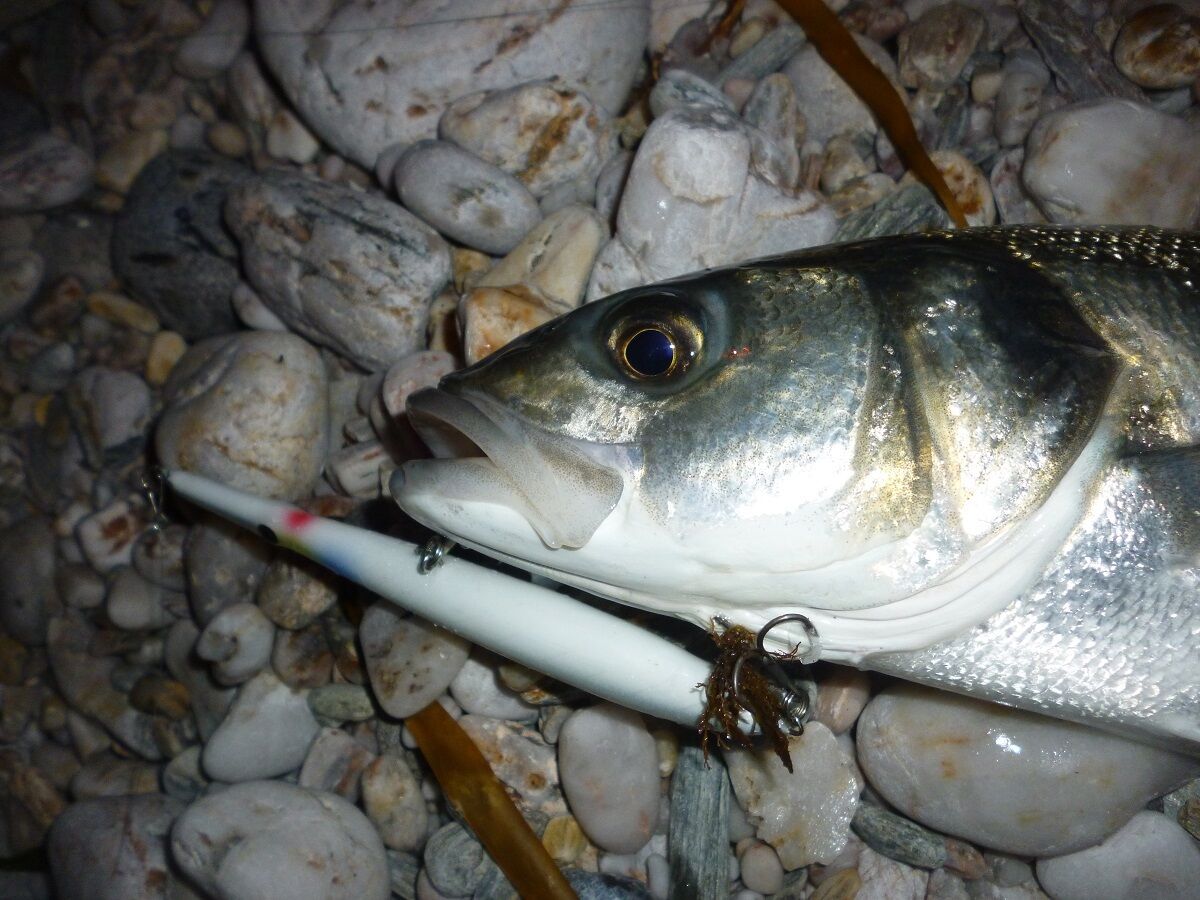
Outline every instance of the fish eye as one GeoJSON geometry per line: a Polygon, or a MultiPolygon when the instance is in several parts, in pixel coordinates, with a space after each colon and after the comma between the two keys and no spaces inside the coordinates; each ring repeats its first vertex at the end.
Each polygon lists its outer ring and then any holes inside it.
{"type": "Polygon", "coordinates": [[[641,378],[655,378],[670,374],[675,369],[679,359],[679,348],[676,340],[669,332],[662,328],[653,326],[644,326],[631,329],[619,344],[620,359],[631,374],[641,378]]]}

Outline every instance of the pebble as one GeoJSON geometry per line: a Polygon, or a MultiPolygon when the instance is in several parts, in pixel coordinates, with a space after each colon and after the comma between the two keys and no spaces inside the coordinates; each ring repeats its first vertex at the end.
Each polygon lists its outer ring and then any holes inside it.
{"type": "Polygon", "coordinates": [[[577,712],[563,725],[558,742],[559,766],[564,794],[572,812],[591,841],[604,850],[614,853],[632,853],[644,846],[654,832],[659,814],[657,758],[654,741],[641,716],[632,711],[609,704],[600,704],[577,712]]]}
{"type": "Polygon", "coordinates": [[[861,882],[854,900],[925,900],[929,877],[928,873],[911,867],[875,852],[869,848],[863,848],[858,869],[861,882]]]}
{"type": "Polygon", "coordinates": [[[586,297],[593,299],[631,287],[722,264],[823,243],[831,237],[836,224],[832,210],[812,191],[781,191],[751,172],[751,141],[745,123],[728,112],[695,106],[670,111],[652,123],[636,153],[618,210],[616,236],[599,252],[586,297]]]}
{"type": "Polygon", "coordinates": [[[1119,72],[1091,24],[1069,6],[1048,0],[1030,0],[1019,7],[1021,23],[1068,98],[1074,102],[1103,98],[1121,98],[1137,102],[1146,101],[1143,92],[1119,72]]]}
{"type": "Polygon", "coordinates": [[[989,180],[998,218],[1002,224],[1043,224],[1046,219],[1026,188],[1021,176],[1025,155],[1025,147],[1015,147],[999,154],[994,160],[989,180]]]}
{"type": "Polygon", "coordinates": [[[295,689],[308,688],[317,688],[328,683],[332,674],[334,658],[328,644],[324,629],[319,621],[304,629],[296,631],[280,630],[276,634],[271,661],[273,669],[284,682],[295,689]]]}
{"type": "Polygon", "coordinates": [[[820,723],[809,723],[803,735],[789,739],[789,749],[795,774],[789,773],[773,752],[737,750],[725,753],[733,790],[743,808],[757,825],[757,837],[774,847],[785,869],[791,870],[816,862],[831,862],[846,845],[851,821],[857,808],[860,788],[831,731],[820,723]]]}
{"type": "Polygon", "coordinates": [[[570,815],[558,815],[548,821],[541,838],[543,845],[553,860],[561,866],[568,865],[576,861],[587,848],[589,844],[576,819],[570,815]]]}
{"type": "Polygon", "coordinates": [[[409,766],[401,757],[390,754],[380,754],[362,772],[361,785],[363,806],[367,815],[378,831],[385,846],[395,850],[414,852],[421,850],[428,832],[429,816],[417,777],[409,766]]]}
{"type": "Polygon", "coordinates": [[[984,15],[961,3],[951,2],[934,6],[898,35],[898,68],[900,81],[906,87],[943,91],[956,81],[985,33],[987,25],[984,15]]]}
{"type": "Polygon", "coordinates": [[[205,773],[216,781],[241,782],[281,775],[300,767],[319,728],[310,711],[304,694],[289,687],[270,672],[260,672],[242,686],[224,719],[205,744],[202,760],[205,773]]]}
{"type": "MultiPolygon", "coordinates": [[[[44,845],[46,832],[61,815],[67,804],[57,789],[36,766],[26,753],[12,749],[0,750],[0,782],[5,788],[5,814],[3,819],[4,833],[0,837],[0,850],[4,851],[6,860],[23,855],[44,845]]],[[[31,752],[40,761],[41,747],[31,752]]]]}
{"type": "Polygon", "coordinates": [[[497,669],[498,660],[489,653],[476,649],[461,667],[449,685],[451,695],[465,712],[500,719],[519,721],[533,721],[538,715],[537,707],[525,702],[518,693],[507,688],[500,680],[497,669]]]}
{"type": "Polygon", "coordinates": [[[373,754],[359,743],[348,733],[339,728],[322,728],[310,746],[299,773],[297,783],[302,787],[316,790],[332,792],[355,804],[360,796],[360,780],[362,772],[374,758],[373,754]]]}
{"type": "Polygon", "coordinates": [[[385,369],[400,356],[423,348],[429,305],[450,277],[450,255],[445,242],[412,215],[381,197],[277,169],[232,191],[226,207],[226,220],[239,241],[246,275],[263,302],[292,330],[369,370],[385,369]]]}
{"type": "Polygon", "coordinates": [[[269,896],[320,897],[329,900],[386,900],[391,892],[388,865],[383,845],[363,813],[338,796],[276,781],[256,781],[234,786],[195,802],[180,816],[171,833],[171,854],[176,865],[209,896],[238,900],[269,896]]]}
{"type": "Polygon", "coordinates": [[[833,734],[838,735],[848,731],[857,720],[870,695],[870,679],[866,673],[846,666],[834,666],[830,665],[817,683],[817,697],[813,718],[828,728],[833,734]]]}
{"type": "MultiPolygon", "coordinates": [[[[795,87],[798,106],[807,124],[807,138],[823,144],[838,134],[875,135],[877,127],[873,114],[824,60],[812,44],[805,44],[783,68],[795,87]]],[[[877,43],[861,35],[855,35],[855,40],[866,55],[888,78],[903,97],[896,63],[888,52],[877,43]]]]}
{"type": "Polygon", "coordinates": [[[71,780],[70,791],[75,801],[108,796],[122,796],[140,794],[154,794],[158,792],[159,774],[158,766],[136,760],[118,757],[108,750],[87,758],[71,780]]]}
{"type": "Polygon", "coordinates": [[[431,835],[425,846],[423,855],[424,863],[423,873],[440,895],[448,897],[467,897],[473,894],[489,870],[495,866],[478,841],[455,821],[443,826],[431,835]]]}
{"type": "MultiPolygon", "coordinates": [[[[942,174],[948,186],[958,202],[969,225],[975,226],[995,224],[996,210],[988,179],[979,168],[957,150],[937,150],[930,153],[930,158],[942,174]]],[[[913,183],[915,178],[910,172],[901,183],[913,183]]]]}
{"type": "Polygon", "coordinates": [[[649,900],[651,895],[641,883],[633,879],[572,868],[565,871],[569,884],[580,900],[649,900]]]}
{"type": "Polygon", "coordinates": [[[548,16],[517,0],[502,0],[478,16],[471,0],[455,0],[446,6],[406,8],[395,2],[380,4],[357,0],[343,7],[257,6],[255,26],[258,46],[280,85],[310,128],[343,155],[369,170],[385,147],[433,137],[439,119],[450,102],[473,92],[501,89],[554,76],[578,87],[609,113],[620,109],[637,75],[649,23],[649,0],[638,0],[618,6],[572,8],[567,15],[548,16]],[[398,15],[422,23],[419,28],[395,28],[398,15]],[[299,29],[306,34],[303,41],[291,36],[299,29]]]}
{"type": "Polygon", "coordinates": [[[187,896],[188,889],[177,877],[169,864],[167,846],[173,823],[185,804],[161,793],[131,796],[95,798],[74,803],[57,819],[49,834],[46,847],[48,866],[58,896],[94,900],[120,897],[144,899],[187,896]]]}
{"type": "Polygon", "coordinates": [[[339,578],[327,569],[302,557],[289,555],[281,555],[272,560],[258,585],[255,602],[266,618],[281,628],[292,630],[303,629],[316,620],[337,602],[339,578]]]}
{"type": "Polygon", "coordinates": [[[247,155],[250,149],[250,141],[245,131],[234,123],[226,121],[218,121],[209,126],[205,133],[205,140],[210,148],[225,157],[236,160],[247,155]]]}
{"type": "Polygon", "coordinates": [[[164,129],[155,128],[133,131],[110,146],[97,161],[94,172],[96,186],[122,195],[128,192],[142,170],[149,162],[168,148],[170,138],[164,129]]]}
{"type": "Polygon", "coordinates": [[[1107,98],[1065,107],[1041,118],[1028,136],[1023,174],[1024,183],[1051,222],[1071,224],[1138,224],[1191,229],[1200,219],[1200,131],[1193,125],[1132,101],[1107,98]]]}
{"type": "Polygon", "coordinates": [[[45,262],[42,255],[32,250],[5,250],[0,253],[0,325],[20,314],[34,297],[43,280],[45,269],[45,262]]]}
{"type": "Polygon", "coordinates": [[[714,79],[715,84],[723,86],[732,80],[740,78],[756,80],[779,70],[806,42],[806,37],[802,29],[792,21],[785,18],[768,31],[763,37],[742,53],[734,54],[734,58],[718,72],[714,79]]]}
{"type": "Polygon", "coordinates": [[[193,616],[198,625],[204,626],[223,608],[253,596],[268,567],[271,547],[258,536],[222,519],[207,517],[201,519],[189,529],[183,550],[187,589],[193,616]]]}
{"type": "Polygon", "coordinates": [[[667,859],[670,884],[691,886],[697,898],[727,897],[727,864],[728,844],[727,823],[736,804],[730,798],[729,779],[723,764],[715,755],[706,760],[702,751],[691,743],[681,748],[670,788],[669,805],[667,859]]]}
{"type": "Polygon", "coordinates": [[[416,215],[453,240],[491,254],[509,253],[542,216],[535,198],[524,185],[510,174],[450,142],[428,140],[418,142],[406,150],[396,163],[393,176],[396,190],[401,202],[416,215]]]}
{"type": "Polygon", "coordinates": [[[233,488],[273,499],[292,500],[311,493],[324,464],[327,446],[327,378],[320,354],[296,335],[271,332],[251,332],[211,338],[194,345],[179,362],[163,391],[164,408],[154,437],[160,464],[200,474],[233,488]],[[279,403],[280,396],[289,398],[286,404],[279,403]]]}
{"type": "Polygon", "coordinates": [[[1166,89],[1190,86],[1200,74],[1200,19],[1194,6],[1190,14],[1179,6],[1172,4],[1157,4],[1145,7],[1130,16],[1120,30],[1112,51],[1116,67],[1129,79],[1144,88],[1166,89]]]}
{"type": "Polygon", "coordinates": [[[152,399],[149,387],[139,375],[102,366],[91,366],[78,373],[73,380],[68,398],[73,411],[78,411],[76,422],[96,467],[105,462],[125,461],[137,455],[145,441],[145,436],[152,414],[152,399]]]}
{"type": "Polygon", "coordinates": [[[517,178],[539,201],[557,188],[577,180],[593,185],[603,165],[615,150],[615,137],[608,114],[584,93],[558,81],[536,81],[500,91],[469,93],[450,104],[439,121],[439,136],[517,178]]]}
{"type": "Polygon", "coordinates": [[[225,607],[205,626],[195,645],[194,651],[199,658],[210,663],[214,679],[223,686],[235,686],[249,680],[265,668],[269,661],[275,633],[271,623],[258,607],[251,603],[242,602],[225,607]]]}
{"type": "Polygon", "coordinates": [[[105,609],[108,619],[115,627],[129,631],[155,630],[171,624],[175,618],[168,607],[165,589],[149,581],[131,567],[123,567],[116,572],[109,585],[105,603],[105,609]]]}
{"type": "Polygon", "coordinates": [[[935,869],[944,866],[948,860],[945,841],[942,837],[873,803],[864,802],[859,805],[851,825],[856,835],[875,851],[889,858],[918,868],[935,869]]]}
{"type": "Polygon", "coordinates": [[[1033,125],[1041,113],[1041,99],[1050,79],[1050,74],[1037,52],[1025,47],[1015,51],[1006,58],[1002,71],[1002,81],[996,96],[996,108],[994,124],[995,134],[1002,147],[1014,147],[1023,143],[1033,125]]]}
{"type": "Polygon", "coordinates": [[[648,101],[651,114],[659,119],[671,110],[699,107],[720,110],[732,113],[736,111],[730,98],[716,85],[688,69],[667,69],[661,74],[650,93],[648,101]]]}
{"type": "Polygon", "coordinates": [[[453,355],[444,351],[428,350],[408,355],[400,359],[388,369],[380,387],[380,394],[384,408],[390,417],[404,416],[408,397],[417,390],[436,386],[440,379],[459,368],[453,355]]]}
{"type": "MultiPolygon", "coordinates": [[[[271,116],[266,135],[266,151],[276,159],[302,165],[312,162],[321,149],[320,144],[316,138],[290,110],[280,109],[271,116]]],[[[339,179],[325,177],[323,173],[324,180],[334,181],[339,179]]]]}
{"type": "Polygon", "coordinates": [[[55,575],[56,552],[53,526],[49,520],[40,516],[32,516],[0,530],[0,569],[5,575],[0,581],[0,624],[9,635],[25,646],[41,646],[45,644],[49,618],[57,612],[60,604],[55,575]]]}
{"type": "Polygon", "coordinates": [[[1050,859],[1040,859],[1037,864],[1037,877],[1042,886],[1054,900],[1117,900],[1130,897],[1152,897],[1156,900],[1182,900],[1195,897],[1200,879],[1200,847],[1186,832],[1164,815],[1149,811],[1142,811],[1133,816],[1124,826],[1098,846],[1050,859]]]}
{"type": "Polygon", "coordinates": [[[774,894],[782,889],[784,882],[784,870],[776,852],[770,845],[758,841],[754,841],[747,844],[739,853],[740,874],[742,881],[748,889],[762,895],[774,894]]]}
{"type": "Polygon", "coordinates": [[[392,717],[404,718],[421,710],[445,691],[466,662],[471,647],[464,639],[415,617],[403,618],[397,608],[385,602],[379,602],[370,607],[363,616],[359,629],[359,639],[371,688],[381,707],[392,717]]]}
{"type": "Polygon", "coordinates": [[[132,552],[132,564],[139,574],[153,583],[174,592],[183,592],[186,588],[186,579],[184,569],[183,550],[189,531],[188,527],[180,524],[170,524],[154,529],[148,529],[137,539],[132,552]]]}
{"type": "Polygon", "coordinates": [[[871,785],[901,813],[929,827],[1009,854],[1045,856],[1066,853],[1095,844],[1118,828],[1147,802],[1200,767],[1195,761],[1088,728],[906,684],[889,688],[871,700],[860,718],[857,732],[859,761],[871,785]],[[962,803],[964,795],[974,798],[971,804],[962,803]]]}
{"type": "Polygon", "coordinates": [[[85,194],[92,186],[94,170],[92,159],[84,149],[52,133],[42,132],[25,135],[6,142],[0,149],[0,210],[7,212],[22,212],[48,209],[68,204],[85,194]]]}
{"type": "Polygon", "coordinates": [[[512,722],[468,713],[457,720],[459,724],[472,740],[489,763],[498,779],[508,787],[519,807],[530,819],[545,822],[549,817],[567,812],[559,790],[560,777],[554,747],[547,745],[535,729],[512,722]]]}
{"type": "Polygon", "coordinates": [[[80,520],[75,529],[75,534],[86,561],[98,572],[107,573],[119,567],[131,564],[133,548],[147,521],[147,513],[144,507],[133,501],[131,497],[123,496],[115,499],[80,520]]]}
{"type": "Polygon", "coordinates": [[[201,770],[200,761],[202,747],[197,745],[188,748],[176,756],[163,768],[162,775],[163,791],[168,795],[189,804],[202,795],[210,783],[201,770]]]}
{"type": "Polygon", "coordinates": [[[744,121],[751,126],[749,132],[752,142],[752,164],[756,173],[781,190],[789,190],[795,187],[799,176],[800,160],[796,141],[802,122],[792,82],[783,73],[772,73],[758,82],[742,107],[741,114],[744,121]]]}
{"type": "Polygon", "coordinates": [[[182,682],[167,677],[157,672],[150,672],[138,679],[130,691],[130,703],[134,708],[151,715],[159,715],[175,721],[184,718],[190,711],[190,693],[182,682]]]}
{"type": "Polygon", "coordinates": [[[210,152],[174,151],[164,153],[144,168],[129,192],[112,235],[112,264],[131,295],[148,304],[166,326],[188,340],[234,331],[237,325],[230,297],[240,278],[237,246],[223,224],[222,211],[227,194],[237,184],[252,174],[244,167],[210,152]]]}
{"type": "Polygon", "coordinates": [[[247,39],[250,25],[250,15],[246,0],[216,0],[203,24],[182,41],[172,60],[175,70],[186,77],[200,80],[211,78],[224,72],[239,54],[247,39]]]}
{"type": "Polygon", "coordinates": [[[839,871],[821,884],[811,896],[811,900],[856,900],[859,891],[862,884],[862,879],[856,869],[851,868],[839,871]]]}
{"type": "Polygon", "coordinates": [[[355,684],[337,683],[324,685],[310,692],[308,696],[309,705],[314,715],[321,719],[337,723],[366,721],[375,717],[375,711],[369,691],[362,686],[355,684]]]}

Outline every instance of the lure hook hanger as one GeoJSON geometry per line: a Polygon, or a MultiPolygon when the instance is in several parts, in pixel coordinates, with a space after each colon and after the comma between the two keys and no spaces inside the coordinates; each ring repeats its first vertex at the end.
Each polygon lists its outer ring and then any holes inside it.
{"type": "Polygon", "coordinates": [[[145,468],[140,474],[139,482],[152,514],[152,519],[147,527],[151,532],[159,533],[170,521],[163,511],[163,503],[168,471],[159,465],[152,465],[145,468]]]}
{"type": "Polygon", "coordinates": [[[811,719],[813,703],[810,692],[791,678],[780,664],[781,660],[795,659],[806,665],[815,660],[808,658],[819,654],[819,633],[809,618],[799,613],[785,613],[770,620],[761,627],[756,635],[755,648],[739,655],[733,666],[731,678],[733,692],[741,700],[743,696],[739,679],[741,669],[747,661],[754,660],[773,684],[782,706],[781,723],[791,735],[803,734],[805,724],[811,719]],[[798,653],[799,645],[784,655],[767,649],[766,641],[771,631],[780,625],[791,622],[800,623],[804,628],[810,646],[806,652],[798,653]]]}

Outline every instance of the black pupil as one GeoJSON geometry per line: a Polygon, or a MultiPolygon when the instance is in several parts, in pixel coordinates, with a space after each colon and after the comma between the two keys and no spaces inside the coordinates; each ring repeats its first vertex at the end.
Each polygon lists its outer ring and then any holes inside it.
{"type": "Polygon", "coordinates": [[[652,377],[662,375],[670,370],[675,358],[675,345],[673,339],[666,333],[658,329],[646,328],[636,333],[626,344],[624,353],[626,362],[633,371],[644,377],[652,377]]]}

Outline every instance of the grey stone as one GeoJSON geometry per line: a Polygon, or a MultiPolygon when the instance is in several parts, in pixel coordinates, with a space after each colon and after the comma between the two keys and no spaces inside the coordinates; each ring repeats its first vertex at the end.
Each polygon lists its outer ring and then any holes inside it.
{"type": "Polygon", "coordinates": [[[194,651],[199,658],[211,663],[214,678],[220,684],[228,686],[242,684],[267,667],[272,650],[275,629],[258,607],[247,601],[226,606],[206,625],[195,644],[194,651]]]}
{"type": "Polygon", "coordinates": [[[94,168],[91,156],[82,148],[49,131],[13,138],[0,147],[0,211],[17,212],[47,209],[67,204],[77,199],[91,188],[94,168]]]}
{"type": "Polygon", "coordinates": [[[190,78],[204,79],[213,77],[225,71],[233,62],[245,43],[250,28],[249,13],[246,0],[218,0],[212,6],[211,11],[201,27],[195,30],[182,41],[173,59],[175,70],[190,78]]]}
{"type": "Polygon", "coordinates": [[[650,900],[651,895],[644,885],[633,879],[619,876],[586,871],[580,869],[571,868],[564,870],[568,881],[580,900],[650,900]]]}
{"type": "Polygon", "coordinates": [[[417,900],[417,881],[420,870],[420,860],[413,854],[388,848],[386,852],[392,893],[404,900],[417,900]]]}
{"type": "Polygon", "coordinates": [[[773,28],[750,48],[724,66],[714,78],[714,83],[722,87],[731,79],[746,79],[755,80],[777,71],[800,50],[807,40],[803,30],[792,21],[783,21],[773,28]]]}
{"type": "Polygon", "coordinates": [[[471,645],[459,637],[417,618],[402,618],[399,610],[385,602],[375,603],[364,615],[358,631],[363,657],[372,690],[381,707],[391,716],[404,718],[424,708],[446,690],[467,659],[471,645]]]}
{"type": "Polygon", "coordinates": [[[489,869],[495,868],[495,864],[486,853],[480,843],[461,825],[452,821],[438,829],[428,840],[423,851],[424,871],[432,884],[441,894],[451,897],[463,897],[472,895],[489,869]]]}
{"type": "Polygon", "coordinates": [[[223,608],[254,596],[256,589],[269,564],[272,548],[258,536],[225,520],[206,516],[190,529],[184,548],[185,566],[189,601],[195,621],[203,627],[223,608]]]}
{"type": "Polygon", "coordinates": [[[494,255],[508,253],[541,219],[540,209],[534,196],[514,177],[456,145],[443,141],[428,140],[419,142],[408,148],[396,163],[393,178],[400,201],[424,220],[447,236],[468,246],[494,255]]]}
{"type": "MultiPolygon", "coordinates": [[[[851,89],[824,60],[813,45],[805,44],[783,69],[795,87],[799,108],[807,123],[807,138],[824,144],[831,137],[843,133],[874,135],[877,127],[873,114],[851,89]]],[[[897,67],[890,54],[876,42],[861,35],[855,35],[855,39],[865,54],[892,82],[903,97],[903,88],[899,86],[897,67]]]]}
{"type": "Polygon", "coordinates": [[[858,240],[889,235],[910,233],[928,229],[948,228],[951,224],[948,215],[928,189],[921,184],[913,184],[894,191],[872,206],[851,214],[840,222],[831,242],[858,240]]]}
{"type": "Polygon", "coordinates": [[[185,803],[190,803],[202,795],[210,783],[203,773],[200,762],[202,748],[198,746],[191,746],[176,756],[163,768],[162,775],[163,792],[185,803]]]}
{"type": "Polygon", "coordinates": [[[231,302],[232,293],[240,278],[237,247],[222,221],[222,207],[230,190],[254,173],[239,164],[211,153],[178,151],[161,154],[142,170],[127,196],[112,235],[112,264],[134,297],[152,307],[166,326],[190,340],[231,331],[239,326],[231,302]]]}
{"type": "Polygon", "coordinates": [[[241,687],[225,718],[206,743],[202,760],[205,773],[215,780],[233,782],[250,781],[282,775],[300,766],[320,728],[309,710],[303,691],[294,691],[269,672],[261,672],[241,687]]]}
{"type": "Polygon", "coordinates": [[[258,586],[255,601],[266,616],[279,627],[293,630],[305,628],[337,602],[339,579],[328,570],[304,558],[287,554],[277,556],[271,563],[258,586]]]}
{"type": "Polygon", "coordinates": [[[194,719],[201,738],[208,740],[224,719],[237,693],[236,688],[219,686],[211,675],[210,668],[193,653],[200,631],[192,621],[181,618],[168,631],[164,649],[164,662],[171,675],[187,687],[194,719]]]}
{"type": "Polygon", "coordinates": [[[68,276],[76,276],[89,291],[108,288],[114,276],[110,247],[114,226],[114,217],[99,212],[64,209],[51,214],[36,234],[33,247],[45,261],[44,283],[53,284],[68,276]]]}
{"type": "Polygon", "coordinates": [[[327,346],[367,370],[384,369],[401,356],[424,348],[429,305],[451,276],[449,248],[437,234],[407,211],[381,197],[281,169],[269,171],[233,191],[226,207],[226,221],[240,243],[246,275],[265,305],[293,331],[322,346],[327,346]]]}
{"type": "Polygon", "coordinates": [[[154,442],[160,462],[168,468],[191,471],[243,491],[277,499],[293,500],[306,495],[315,485],[326,459],[328,412],[327,379],[321,356],[298,336],[274,332],[250,332],[209,339],[193,346],[175,366],[164,390],[164,410],[158,424],[154,442]]]}
{"type": "Polygon", "coordinates": [[[439,117],[449,102],[474,91],[500,89],[555,76],[578,86],[610,113],[619,111],[636,76],[649,24],[649,0],[636,0],[616,6],[573,6],[563,14],[550,14],[521,0],[501,0],[488,6],[484,15],[471,0],[410,3],[406,0],[353,0],[349,3],[261,0],[255,4],[255,29],[262,54],[308,126],[342,154],[370,170],[385,147],[432,137],[439,117]]]}
{"type": "Polygon", "coordinates": [[[419,781],[409,766],[400,756],[388,753],[380,755],[368,765],[362,774],[361,784],[364,809],[378,830],[385,845],[391,849],[405,851],[418,851],[424,843],[428,830],[429,815],[419,781]]]}
{"type": "Polygon", "coordinates": [[[187,589],[182,551],[190,529],[180,524],[170,524],[159,528],[147,529],[134,545],[132,553],[132,565],[144,578],[161,587],[176,592],[181,592],[187,589]]]}
{"type": "Polygon", "coordinates": [[[559,81],[537,81],[500,91],[471,93],[452,102],[439,122],[439,135],[515,177],[539,200],[574,181],[594,185],[598,173],[615,150],[615,136],[608,113],[581,91],[559,81]]]}
{"type": "Polygon", "coordinates": [[[659,118],[671,110],[695,106],[719,109],[728,112],[734,112],[733,103],[717,86],[691,71],[679,68],[666,70],[655,83],[648,100],[651,113],[654,118],[659,118]]]}
{"type": "Polygon", "coordinates": [[[132,460],[142,450],[152,410],[152,397],[146,381],[134,373],[101,366],[88,366],[74,378],[68,396],[68,402],[92,464],[97,468],[107,463],[118,464],[132,460]]]}
{"type": "Polygon", "coordinates": [[[45,265],[44,259],[41,254],[29,249],[15,249],[0,251],[0,325],[17,317],[31,301],[43,280],[45,265]]]}
{"type": "Polygon", "coordinates": [[[359,685],[344,683],[324,685],[310,692],[308,698],[310,708],[315,716],[334,722],[354,722],[365,721],[376,715],[369,690],[359,685]]]}
{"type": "Polygon", "coordinates": [[[179,882],[168,862],[167,843],[173,822],[185,806],[179,801],[160,793],[136,796],[112,797],[84,800],[71,805],[56,821],[49,834],[46,849],[50,871],[58,896],[81,900],[148,900],[188,895],[189,891],[179,882]]]}
{"type": "Polygon", "coordinates": [[[9,635],[28,647],[45,645],[48,618],[56,613],[59,602],[55,578],[55,536],[51,522],[43,517],[30,517],[0,531],[0,572],[4,573],[0,581],[0,622],[9,635]]]}
{"type": "Polygon", "coordinates": [[[326,727],[321,729],[310,746],[298,775],[297,783],[302,787],[335,793],[352,803],[357,803],[360,793],[360,783],[362,772],[374,759],[373,754],[342,729],[326,727]]]}
{"type": "Polygon", "coordinates": [[[385,900],[389,895],[389,871],[384,849],[368,820],[358,809],[334,794],[309,790],[278,781],[255,781],[231,787],[194,803],[178,820],[170,836],[173,861],[210,897],[243,900],[259,897],[319,897],[325,900],[385,900]]]}
{"type": "Polygon", "coordinates": [[[725,898],[729,892],[727,821],[731,802],[729,780],[724,766],[715,754],[706,760],[699,747],[687,745],[681,748],[671,783],[668,846],[671,884],[674,890],[695,898],[725,898]]]}
{"type": "Polygon", "coordinates": [[[1146,100],[1145,93],[1119,72],[1090,24],[1068,5],[1048,0],[1028,0],[1019,7],[1021,21],[1049,68],[1056,76],[1070,100],[1079,101],[1108,97],[1116,97],[1142,102],[1146,100]]]}
{"type": "Polygon", "coordinates": [[[851,828],[873,850],[897,861],[919,868],[934,869],[943,866],[947,859],[946,845],[942,837],[900,816],[889,812],[876,804],[864,802],[860,804],[851,823],[851,828]]]}

